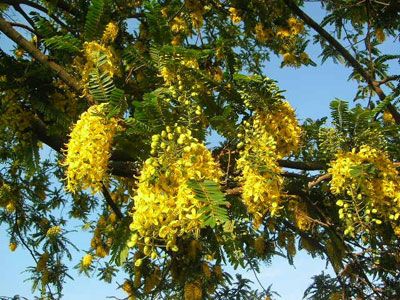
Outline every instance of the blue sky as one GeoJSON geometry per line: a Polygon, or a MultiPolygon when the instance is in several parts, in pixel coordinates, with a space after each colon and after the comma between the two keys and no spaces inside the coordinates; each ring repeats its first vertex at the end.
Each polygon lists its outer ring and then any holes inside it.
{"type": "MultiPolygon", "coordinates": [[[[351,101],[356,92],[357,86],[355,82],[348,82],[347,79],[350,74],[351,70],[342,65],[337,65],[328,60],[324,65],[316,67],[303,67],[299,69],[288,68],[280,69],[281,60],[273,56],[271,62],[267,63],[264,74],[276,80],[281,89],[286,90],[285,96],[296,109],[298,117],[302,120],[309,117],[314,119],[329,115],[329,102],[335,98],[351,101]]],[[[304,291],[311,282],[311,276],[318,274],[325,268],[325,262],[313,258],[301,251],[295,258],[294,267],[289,265],[286,260],[279,258],[273,259],[271,264],[263,267],[259,277],[265,288],[272,283],[274,289],[285,299],[290,300],[301,299],[304,291]]],[[[0,296],[12,296],[17,294],[32,299],[30,282],[23,282],[29,274],[23,273],[26,267],[32,263],[26,251],[20,247],[12,254],[8,249],[8,241],[4,226],[0,228],[0,296]]],[[[104,299],[109,296],[125,297],[121,291],[117,291],[115,282],[108,284],[99,281],[95,278],[90,279],[71,270],[70,274],[75,277],[75,281],[68,280],[65,286],[63,299],[71,300],[82,299],[104,299]]],[[[78,232],[69,234],[70,239],[83,249],[87,249],[90,241],[90,234],[78,232]]],[[[317,20],[321,20],[321,11],[318,3],[307,3],[307,12],[317,20]]],[[[318,56],[320,51],[319,47],[310,45],[307,51],[314,61],[320,63],[318,56]]],[[[0,34],[1,48],[10,47],[10,41],[0,34]]],[[[387,42],[384,46],[388,52],[394,52],[395,46],[394,42],[387,42]]],[[[77,264],[84,252],[75,254],[71,267],[77,264]]],[[[253,274],[249,272],[246,276],[254,280],[253,274]]],[[[398,69],[393,73],[400,73],[398,69]]],[[[256,288],[260,287],[255,283],[256,288]]],[[[120,284],[123,279],[119,279],[120,284]]]]}

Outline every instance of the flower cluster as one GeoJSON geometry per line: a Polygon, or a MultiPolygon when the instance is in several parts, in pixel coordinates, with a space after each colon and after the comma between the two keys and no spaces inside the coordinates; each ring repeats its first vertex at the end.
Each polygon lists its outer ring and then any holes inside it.
{"type": "Polygon", "coordinates": [[[55,226],[51,227],[47,230],[46,235],[47,237],[52,238],[56,237],[61,234],[61,230],[60,226],[55,226]]]}
{"type": "Polygon", "coordinates": [[[190,16],[193,26],[196,30],[199,30],[202,26],[204,21],[203,16],[209,8],[202,3],[201,1],[191,0],[186,0],[185,3],[186,8],[190,11],[190,16]]]}
{"type": "Polygon", "coordinates": [[[80,189],[92,188],[92,194],[101,191],[103,181],[107,174],[107,170],[113,137],[118,127],[116,118],[107,118],[105,113],[106,109],[106,104],[101,104],[90,107],[87,111],[83,113],[78,121],[74,126],[70,134],[70,139],[67,145],[67,153],[63,165],[67,167],[66,175],[67,185],[66,189],[71,192],[75,192],[80,189]]]}
{"type": "Polygon", "coordinates": [[[255,31],[256,39],[260,42],[262,43],[267,41],[271,39],[273,36],[274,35],[272,29],[265,29],[264,25],[261,23],[257,23],[255,27],[255,31]]]}
{"type": "Polygon", "coordinates": [[[237,167],[242,173],[240,180],[243,189],[242,196],[248,210],[254,216],[254,226],[258,227],[262,224],[263,216],[269,211],[272,216],[278,213],[282,199],[281,194],[281,187],[283,183],[283,179],[280,175],[282,171],[277,162],[278,159],[288,155],[292,151],[296,151],[299,147],[301,131],[294,114],[294,110],[290,106],[288,102],[279,102],[274,104],[268,112],[261,111],[257,111],[251,120],[244,122],[244,128],[245,134],[239,134],[239,138],[244,139],[238,146],[239,148],[243,147],[237,162],[237,167]]]}
{"type": "Polygon", "coordinates": [[[240,11],[237,9],[233,7],[230,7],[229,9],[230,17],[232,21],[233,24],[239,24],[241,21],[242,20],[240,16],[240,11]]]}
{"type": "Polygon", "coordinates": [[[82,267],[87,269],[88,268],[92,265],[93,257],[91,254],[87,254],[82,258],[81,263],[82,267]]]}
{"type": "Polygon", "coordinates": [[[168,250],[178,251],[176,237],[188,236],[197,237],[202,226],[201,211],[205,204],[198,200],[189,184],[190,180],[200,181],[207,180],[218,181],[221,175],[219,167],[212,157],[210,152],[204,145],[191,135],[191,131],[180,126],[168,127],[161,134],[152,136],[152,157],[146,160],[140,175],[137,191],[134,197],[133,221],[130,226],[133,233],[131,240],[128,245],[132,247],[138,244],[143,248],[143,253],[153,258],[158,257],[154,250],[157,244],[165,245],[168,250]]]}
{"type": "Polygon", "coordinates": [[[84,69],[82,73],[83,79],[86,83],[88,81],[90,72],[93,68],[100,67],[101,70],[106,73],[111,77],[118,73],[116,60],[115,56],[108,46],[107,47],[94,41],[90,42],[86,42],[84,45],[84,51],[86,62],[84,69]],[[100,62],[100,58],[104,56],[106,59],[100,62]]]}
{"type": "Polygon", "coordinates": [[[109,23],[108,23],[103,33],[102,40],[103,43],[106,44],[112,42],[116,39],[119,30],[117,25],[115,23],[111,22],[109,23]]]}
{"type": "Polygon", "coordinates": [[[350,152],[339,152],[328,171],[332,176],[330,187],[332,194],[342,197],[335,203],[340,207],[339,212],[339,218],[344,220],[346,225],[345,234],[353,235],[355,233],[362,230],[369,231],[372,223],[380,224],[384,221],[391,223],[396,234],[400,235],[400,227],[398,223],[400,215],[400,185],[398,179],[399,174],[395,166],[386,153],[366,145],[362,145],[358,150],[354,149],[350,152]]]}
{"type": "Polygon", "coordinates": [[[300,144],[301,129],[295,115],[295,111],[287,101],[283,101],[275,104],[271,108],[266,114],[258,114],[258,117],[254,121],[254,126],[265,127],[264,130],[267,130],[276,142],[276,148],[279,158],[287,156],[291,153],[298,151],[300,144]]]}
{"type": "Polygon", "coordinates": [[[202,298],[202,291],[201,282],[199,281],[196,281],[192,282],[187,282],[184,287],[184,299],[187,300],[201,300],[202,298]]]}
{"type": "Polygon", "coordinates": [[[242,174],[240,178],[243,190],[242,194],[243,200],[246,205],[249,212],[253,215],[255,228],[260,226],[264,216],[269,210],[272,216],[277,213],[281,199],[281,186],[284,180],[280,177],[281,169],[277,164],[276,147],[276,142],[269,132],[265,130],[264,125],[255,127],[257,124],[258,118],[256,117],[252,125],[246,121],[244,148],[240,153],[240,157],[237,162],[237,167],[241,170],[242,174]]]}
{"type": "Polygon", "coordinates": [[[119,74],[118,62],[117,61],[117,56],[109,45],[111,43],[114,41],[118,34],[118,27],[115,23],[111,22],[107,24],[100,43],[95,41],[85,42],[83,46],[84,61],[81,61],[79,58],[75,60],[75,64],[79,69],[79,71],[82,75],[82,80],[84,83],[84,88],[83,95],[87,96],[89,93],[88,89],[88,85],[90,77],[90,73],[95,69],[97,69],[102,73],[106,74],[110,77],[114,77],[114,76],[119,74]]]}

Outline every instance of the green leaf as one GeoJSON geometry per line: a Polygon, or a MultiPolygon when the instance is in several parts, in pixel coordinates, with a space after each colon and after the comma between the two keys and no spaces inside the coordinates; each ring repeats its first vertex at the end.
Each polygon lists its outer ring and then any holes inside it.
{"type": "Polygon", "coordinates": [[[217,225],[224,223],[229,220],[227,215],[226,206],[227,202],[223,193],[220,191],[219,186],[216,182],[209,180],[201,181],[197,181],[191,180],[189,183],[189,187],[193,189],[195,193],[195,197],[200,201],[206,204],[199,212],[202,213],[202,218],[203,226],[208,226],[213,228],[217,225]]]}
{"type": "Polygon", "coordinates": [[[89,77],[89,89],[90,93],[93,97],[93,98],[99,102],[108,102],[110,99],[112,93],[115,88],[112,77],[109,74],[100,72],[99,69],[95,68],[90,72],[89,77]]]}
{"type": "Polygon", "coordinates": [[[65,51],[71,54],[74,54],[79,52],[81,47],[81,43],[80,40],[74,37],[70,34],[65,34],[67,35],[59,35],[48,38],[44,40],[45,44],[51,49],[65,51]]]}
{"type": "Polygon", "coordinates": [[[85,40],[89,41],[95,39],[98,34],[101,31],[98,29],[102,28],[101,23],[102,25],[101,18],[104,13],[106,2],[106,0],[92,0],[91,4],[88,11],[85,24],[84,31],[85,40]]]}

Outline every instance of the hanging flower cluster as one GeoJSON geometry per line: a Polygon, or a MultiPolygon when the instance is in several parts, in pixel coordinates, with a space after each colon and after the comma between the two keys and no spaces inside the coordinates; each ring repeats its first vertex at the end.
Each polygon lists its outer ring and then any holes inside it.
{"type": "Polygon", "coordinates": [[[133,233],[129,246],[134,247],[137,243],[143,247],[144,254],[153,258],[158,257],[154,250],[157,244],[165,245],[168,250],[178,251],[176,237],[188,236],[197,237],[202,226],[201,211],[205,204],[195,198],[195,193],[189,185],[190,180],[200,181],[207,180],[218,181],[221,175],[219,167],[212,157],[210,152],[204,145],[191,135],[191,130],[178,126],[168,127],[159,135],[154,135],[152,139],[151,152],[154,156],[146,160],[140,175],[137,192],[134,198],[133,221],[130,226],[133,233]]]}
{"type": "Polygon", "coordinates": [[[114,117],[110,119],[106,117],[106,103],[93,106],[83,113],[78,121],[74,126],[70,134],[70,139],[67,145],[65,161],[61,164],[67,167],[66,175],[67,185],[66,189],[71,192],[75,192],[82,189],[91,188],[93,194],[97,192],[101,191],[103,181],[106,176],[112,141],[117,129],[117,121],[114,117]]]}
{"type": "Polygon", "coordinates": [[[295,115],[295,111],[287,101],[282,101],[272,106],[271,110],[264,114],[258,113],[257,122],[258,127],[266,127],[262,130],[266,130],[273,137],[276,142],[276,150],[279,159],[288,156],[290,153],[297,152],[300,146],[301,128],[295,115]]]}
{"type": "Polygon", "coordinates": [[[105,44],[113,42],[116,38],[119,30],[117,25],[113,22],[109,22],[111,23],[108,23],[104,31],[102,38],[102,42],[105,44]]]}
{"type": "Polygon", "coordinates": [[[88,87],[91,73],[97,69],[100,73],[107,74],[110,78],[120,74],[118,58],[110,45],[118,35],[118,27],[115,23],[111,22],[107,24],[100,42],[95,41],[85,42],[83,46],[84,61],[78,58],[75,60],[75,64],[81,74],[84,88],[83,93],[84,96],[88,96],[89,92],[88,87]]]}
{"type": "Polygon", "coordinates": [[[343,220],[346,225],[345,234],[351,235],[362,230],[369,231],[371,224],[382,224],[383,221],[389,221],[392,225],[396,234],[400,236],[400,225],[398,221],[400,216],[400,183],[398,179],[399,174],[394,163],[389,159],[388,154],[364,144],[358,150],[353,148],[351,152],[339,152],[328,171],[332,176],[330,187],[332,194],[343,197],[335,203],[339,206],[339,218],[343,220]]]}
{"type": "Polygon", "coordinates": [[[243,148],[240,153],[240,157],[237,162],[237,167],[242,173],[240,180],[243,189],[242,196],[243,200],[249,211],[254,217],[254,226],[259,228],[266,213],[270,212],[272,216],[276,215],[281,207],[281,187],[283,183],[283,179],[280,175],[282,171],[278,164],[278,159],[288,155],[299,148],[301,130],[295,117],[294,111],[288,102],[278,102],[267,112],[257,111],[250,121],[244,121],[244,137],[241,133],[238,137],[244,139],[238,146],[243,148]]]}

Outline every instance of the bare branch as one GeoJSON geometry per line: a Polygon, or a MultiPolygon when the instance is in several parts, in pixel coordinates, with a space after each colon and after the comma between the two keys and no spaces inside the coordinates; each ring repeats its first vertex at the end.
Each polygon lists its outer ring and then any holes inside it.
{"type": "Polygon", "coordinates": [[[331,179],[331,174],[327,173],[328,174],[325,174],[319,177],[315,180],[311,182],[308,183],[308,188],[310,189],[315,186],[319,184],[320,182],[325,181],[331,179]]]}

